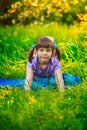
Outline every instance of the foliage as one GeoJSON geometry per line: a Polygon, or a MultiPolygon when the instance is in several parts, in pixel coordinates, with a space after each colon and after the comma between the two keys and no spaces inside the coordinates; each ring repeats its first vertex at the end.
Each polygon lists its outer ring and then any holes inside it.
{"type": "Polygon", "coordinates": [[[71,87],[70,89],[66,89],[65,92],[60,92],[56,89],[44,90],[40,90],[36,92],[32,90],[29,91],[21,90],[15,87],[13,88],[9,86],[7,87],[0,86],[0,129],[3,130],[24,130],[22,129],[29,130],[58,130],[86,130],[87,128],[87,87],[86,83],[87,77],[86,71],[87,72],[86,62],[87,56],[86,58],[87,46],[87,25],[80,25],[76,26],[76,25],[68,27],[65,25],[58,26],[60,25],[53,23],[51,24],[43,24],[39,25],[39,24],[36,25],[30,24],[30,26],[10,26],[0,27],[0,77],[9,78],[25,78],[25,72],[27,60],[27,54],[31,47],[33,43],[35,43],[37,39],[38,38],[43,35],[47,35],[52,36],[59,45],[59,47],[61,51],[61,61],[63,72],[68,72],[80,76],[82,80],[82,83],[76,87],[71,87]]]}
{"type": "MultiPolygon", "coordinates": [[[[53,1],[47,0],[29,0],[22,0],[16,1],[18,0],[12,0],[12,2],[10,2],[8,8],[0,15],[1,21],[3,21],[5,20],[4,24],[14,24],[18,23],[23,24],[25,25],[30,23],[45,22],[51,22],[64,23],[71,24],[75,22],[76,21],[87,21],[87,4],[86,0],[58,0],[51,0],[53,1]]],[[[3,9],[3,6],[1,6],[1,9],[3,9]]]]}

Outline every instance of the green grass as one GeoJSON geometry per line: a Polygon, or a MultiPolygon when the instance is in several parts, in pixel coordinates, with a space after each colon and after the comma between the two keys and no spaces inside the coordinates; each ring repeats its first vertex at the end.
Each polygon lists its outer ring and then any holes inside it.
{"type": "Polygon", "coordinates": [[[87,128],[87,87],[86,83],[87,77],[87,69],[86,64],[87,54],[86,56],[87,50],[87,26],[77,26],[75,25],[68,27],[65,25],[50,24],[40,25],[32,25],[28,26],[10,26],[0,27],[0,77],[8,78],[12,79],[17,78],[25,78],[26,66],[27,60],[27,56],[28,52],[33,44],[36,42],[37,38],[38,38],[43,35],[47,35],[52,36],[59,45],[59,47],[61,51],[61,63],[63,72],[71,73],[71,74],[80,76],[83,82],[76,87],[72,87],[64,92],[59,93],[57,89],[51,90],[42,90],[35,92],[31,90],[29,92],[24,90],[20,90],[16,88],[12,88],[8,87],[5,88],[1,86],[0,93],[0,130],[25,130],[38,130],[86,130],[87,128]]]}
{"type": "MultiPolygon", "coordinates": [[[[85,27],[72,26],[68,28],[68,27],[63,25],[59,26],[56,24],[49,24],[47,25],[38,25],[22,26],[17,26],[7,27],[9,26],[4,27],[0,27],[0,66],[0,70],[2,70],[0,73],[0,77],[13,78],[20,78],[25,77],[25,71],[26,67],[27,57],[28,52],[31,47],[31,45],[35,43],[37,39],[38,38],[43,35],[49,35],[53,37],[54,37],[55,41],[59,44],[59,48],[61,49],[62,54],[62,58],[61,63],[63,59],[62,67],[63,65],[63,71],[67,72],[67,70],[68,68],[68,72],[72,73],[73,74],[80,74],[82,78],[82,70],[85,66],[86,60],[85,52],[86,54],[87,45],[84,44],[87,42],[86,32],[87,28],[85,27]],[[79,60],[80,58],[80,62],[79,60]],[[81,65],[80,63],[81,61],[81,65]]],[[[85,67],[84,72],[86,69],[85,67]]]]}

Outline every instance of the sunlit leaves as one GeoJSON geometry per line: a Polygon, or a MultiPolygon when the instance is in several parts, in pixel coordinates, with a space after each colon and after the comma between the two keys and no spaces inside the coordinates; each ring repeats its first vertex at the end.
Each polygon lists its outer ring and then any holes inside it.
{"type": "MultiPolygon", "coordinates": [[[[40,22],[44,22],[48,20],[50,21],[61,22],[71,24],[76,20],[78,21],[79,19],[79,15],[83,15],[84,19],[85,22],[86,20],[85,16],[86,14],[87,8],[86,1],[70,0],[72,1],[66,0],[58,0],[60,1],[54,0],[51,1],[47,0],[34,0],[36,1],[30,0],[21,0],[23,1],[18,1],[11,4],[11,6],[8,10],[7,13],[6,13],[1,16],[0,17],[1,19],[5,19],[10,18],[13,25],[14,24],[18,23],[25,24],[32,23],[32,22],[34,23],[36,21],[40,22]]],[[[83,21],[83,19],[80,19],[80,21],[83,21]]]]}

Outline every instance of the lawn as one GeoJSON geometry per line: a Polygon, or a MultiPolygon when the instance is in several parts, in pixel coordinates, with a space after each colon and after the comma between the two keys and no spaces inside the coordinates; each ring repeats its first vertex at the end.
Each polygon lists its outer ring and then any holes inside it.
{"type": "Polygon", "coordinates": [[[60,25],[52,23],[50,24],[41,24],[34,25],[32,24],[28,26],[17,25],[15,26],[8,26],[0,27],[0,77],[6,78],[10,79],[25,78],[26,67],[27,61],[27,54],[31,47],[36,41],[40,36],[47,35],[52,36],[58,44],[61,51],[61,59],[62,71],[65,73],[70,73],[74,75],[78,75],[81,77],[82,83],[78,85],[75,87],[72,86],[70,89],[66,89],[65,92],[61,92],[59,93],[57,89],[45,90],[40,90],[36,92],[32,90],[29,91],[21,90],[15,87],[16,88],[11,88],[10,86],[6,87],[0,86],[0,130],[25,130],[62,130],[86,130],[87,128],[87,87],[86,83],[87,77],[87,69],[86,65],[87,59],[87,26],[82,24],[83,25],[73,25],[68,27],[65,25],[60,25]]]}

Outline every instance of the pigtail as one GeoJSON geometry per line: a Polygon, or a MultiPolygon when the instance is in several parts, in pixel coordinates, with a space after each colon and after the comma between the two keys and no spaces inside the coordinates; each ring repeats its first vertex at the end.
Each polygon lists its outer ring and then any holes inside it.
{"type": "Polygon", "coordinates": [[[55,48],[54,51],[53,56],[55,56],[60,62],[61,56],[61,54],[59,48],[55,48]]]}
{"type": "Polygon", "coordinates": [[[28,61],[31,62],[32,62],[32,60],[34,57],[36,53],[36,49],[34,48],[30,50],[28,54],[28,61]]]}

